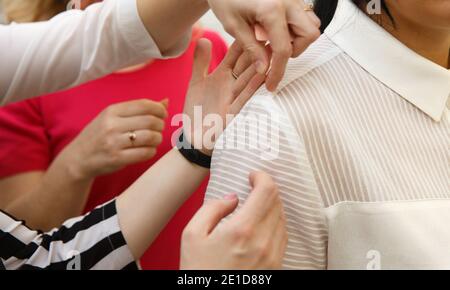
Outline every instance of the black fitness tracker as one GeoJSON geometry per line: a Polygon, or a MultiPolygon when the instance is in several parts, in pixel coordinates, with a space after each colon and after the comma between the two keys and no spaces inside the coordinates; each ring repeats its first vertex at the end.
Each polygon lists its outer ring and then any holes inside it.
{"type": "Polygon", "coordinates": [[[211,168],[211,160],[212,160],[211,156],[209,156],[194,148],[189,142],[185,140],[185,135],[183,131],[179,138],[178,137],[177,145],[178,151],[190,162],[202,167],[209,169],[211,168]]]}

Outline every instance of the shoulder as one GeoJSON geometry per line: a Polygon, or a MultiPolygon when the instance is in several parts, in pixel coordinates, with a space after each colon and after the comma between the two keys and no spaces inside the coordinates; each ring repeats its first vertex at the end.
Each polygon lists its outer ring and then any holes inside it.
{"type": "Polygon", "coordinates": [[[314,119],[319,119],[324,112],[324,106],[331,104],[334,106],[336,91],[337,87],[344,98],[345,96],[353,91],[351,83],[354,81],[356,75],[364,73],[352,59],[339,47],[324,34],[319,39],[310,46],[302,55],[295,59],[290,60],[283,79],[275,93],[268,92],[265,87],[261,88],[250,101],[248,107],[253,108],[264,100],[267,100],[267,96],[272,96],[272,104],[265,106],[266,110],[270,110],[271,114],[275,111],[281,111],[280,115],[286,115],[297,126],[296,118],[300,115],[305,116],[309,116],[314,119]]]}
{"type": "Polygon", "coordinates": [[[287,67],[284,78],[280,84],[278,90],[279,91],[283,90],[293,82],[299,79],[303,78],[311,72],[322,67],[339,56],[343,54],[343,51],[335,44],[325,35],[323,35],[315,42],[301,55],[297,58],[290,60],[287,67]]]}
{"type": "Polygon", "coordinates": [[[286,88],[288,89],[295,84],[305,79],[308,74],[313,71],[322,69],[325,65],[338,57],[343,53],[341,49],[334,44],[327,36],[323,35],[310,46],[302,55],[295,59],[289,61],[284,77],[275,93],[268,92],[264,85],[259,89],[255,95],[249,102],[246,107],[242,110],[241,115],[245,115],[249,112],[259,111],[263,111],[270,114],[283,115],[283,111],[279,106],[279,99],[284,97],[286,88]]]}
{"type": "Polygon", "coordinates": [[[315,88],[320,87],[321,89],[330,84],[325,78],[313,76],[311,78],[311,73],[317,71],[325,71],[329,64],[338,60],[344,55],[343,51],[337,46],[325,35],[323,35],[305,51],[302,55],[295,59],[290,60],[283,79],[275,93],[269,92],[263,85],[246,105],[235,120],[240,123],[254,122],[256,117],[259,124],[264,123],[264,120],[270,120],[270,125],[275,127],[281,134],[285,135],[286,142],[294,142],[298,137],[296,116],[303,113],[303,110],[316,111],[316,102],[320,104],[322,99],[327,97],[320,95],[315,88]]]}

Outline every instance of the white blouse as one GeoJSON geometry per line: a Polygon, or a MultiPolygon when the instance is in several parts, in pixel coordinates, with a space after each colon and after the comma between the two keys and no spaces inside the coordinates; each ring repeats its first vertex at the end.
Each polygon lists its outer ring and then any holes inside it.
{"type": "Polygon", "coordinates": [[[302,56],[290,62],[284,79],[276,95],[261,89],[229,126],[218,142],[213,158],[212,171],[207,198],[219,198],[230,192],[237,192],[243,203],[251,189],[248,182],[248,173],[257,170],[263,170],[271,174],[278,183],[288,222],[289,242],[284,262],[285,268],[304,269],[450,269],[450,126],[449,111],[446,105],[450,95],[450,72],[410,50],[369,18],[349,0],[340,0],[335,17],[323,36],[302,56]]]}
{"type": "Polygon", "coordinates": [[[0,106],[6,103],[65,89],[104,76],[118,69],[143,62],[151,58],[162,58],[176,56],[183,52],[187,47],[191,34],[187,34],[173,49],[162,54],[147,31],[138,14],[136,0],[107,0],[88,7],[85,11],[73,10],[63,13],[46,22],[27,24],[0,25],[0,106]]]}

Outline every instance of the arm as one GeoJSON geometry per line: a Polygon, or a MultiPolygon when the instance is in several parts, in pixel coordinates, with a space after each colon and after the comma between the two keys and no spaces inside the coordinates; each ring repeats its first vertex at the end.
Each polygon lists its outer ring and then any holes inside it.
{"type": "Polygon", "coordinates": [[[137,0],[137,7],[142,20],[147,30],[158,45],[161,51],[168,51],[172,48],[184,37],[196,21],[210,9],[206,0],[166,0],[162,1],[158,0],[137,0]],[[170,19],[170,25],[167,25],[167,20],[170,19]]]}
{"type": "Polygon", "coordinates": [[[70,218],[78,216],[83,212],[94,178],[82,178],[74,176],[72,173],[66,156],[62,155],[54,161],[47,171],[35,172],[28,173],[6,178],[0,180],[0,191],[4,193],[0,199],[0,206],[6,211],[22,220],[26,220],[30,227],[46,231],[60,225],[65,221],[70,218]]]}
{"type": "Polygon", "coordinates": [[[300,55],[318,36],[320,23],[312,11],[304,11],[304,1],[288,0],[250,1],[230,0],[109,0],[90,6],[84,12],[72,11],[64,13],[46,22],[27,24],[0,26],[0,46],[8,52],[0,55],[4,73],[0,75],[0,105],[10,102],[68,88],[87,81],[98,78],[119,69],[139,63],[151,58],[160,58],[164,56],[177,56],[188,46],[188,31],[192,24],[211,7],[227,29],[251,55],[259,73],[264,74],[269,70],[270,59],[263,46],[255,37],[255,28],[258,24],[266,30],[273,50],[272,68],[268,74],[267,85],[269,89],[274,90],[283,76],[288,57],[300,55]],[[294,40],[291,44],[290,31],[293,35],[294,40]],[[172,25],[166,25],[169,18],[172,25]]]}
{"type": "MultiPolygon", "coordinates": [[[[239,202],[235,194],[227,194],[224,198],[207,203],[199,211],[183,232],[181,255],[181,269],[279,269],[287,245],[286,221],[276,185],[268,175],[263,173],[251,173],[249,179],[251,188],[249,192],[251,196],[239,211],[235,211],[239,202]],[[221,220],[232,213],[235,214],[227,221],[221,224],[221,220]]],[[[238,56],[243,53],[237,45],[233,45],[221,65],[209,77],[207,74],[210,55],[209,43],[201,40],[197,45],[193,74],[185,108],[184,132],[191,143],[205,154],[211,154],[212,147],[227,123],[223,123],[226,117],[233,116],[239,112],[262,83],[265,76],[258,75],[255,68],[238,56]],[[218,123],[186,126],[189,120],[195,120],[195,106],[201,106],[204,121],[213,114],[219,115],[218,123]],[[241,75],[236,80],[232,75],[233,70],[241,75]]],[[[123,233],[129,247],[135,258],[139,258],[179,207],[200,183],[208,173],[207,169],[189,163],[175,148],[151,168],[131,187],[117,199],[118,216],[123,233]]]]}
{"type": "MultiPolygon", "coordinates": [[[[56,235],[46,234],[46,242],[42,244],[42,236],[27,230],[20,230],[18,235],[7,234],[22,225],[0,213],[0,246],[9,243],[22,233],[26,234],[29,240],[39,246],[47,245],[55,240],[74,241],[73,249],[82,250],[105,242],[111,252],[115,252],[116,263],[97,263],[99,258],[96,251],[90,251],[96,259],[82,265],[81,269],[108,267],[123,268],[130,261],[131,253],[136,259],[141,256],[158,231],[168,220],[188,194],[196,187],[207,173],[206,169],[201,168],[189,163],[175,149],[162,159],[122,195],[117,200],[117,217],[115,213],[116,201],[101,207],[86,217],[70,221],[60,230],[55,230],[56,235]],[[80,227],[86,229],[80,232],[80,227]],[[122,231],[118,230],[119,223],[122,231]]],[[[235,196],[223,202],[219,201],[205,205],[190,224],[184,234],[183,253],[183,267],[188,268],[192,267],[199,268],[211,266],[217,268],[233,267],[264,268],[276,267],[280,264],[287,240],[284,215],[275,185],[267,174],[252,175],[250,181],[254,191],[252,197],[236,215],[235,221],[222,226],[218,225],[221,218],[233,212],[238,203],[235,196]],[[191,254],[195,252],[199,254],[204,245],[209,253],[200,255],[198,261],[191,254]],[[215,252],[219,243],[224,251],[220,253],[215,252]]],[[[239,111],[262,83],[264,79],[252,67],[243,70],[242,76],[235,80],[232,76],[232,70],[239,70],[239,61],[240,49],[234,44],[225,60],[211,76],[207,75],[209,64],[208,43],[203,40],[198,43],[192,81],[188,95],[186,111],[188,115],[194,105],[203,106],[207,113],[217,113],[223,120],[226,114],[235,110],[239,111]]],[[[6,268],[19,268],[23,265],[32,265],[34,256],[45,262],[43,267],[58,268],[58,263],[67,253],[67,247],[59,247],[60,243],[56,243],[52,248],[55,255],[48,257],[48,251],[39,252],[40,247],[29,249],[26,242],[19,242],[16,247],[0,247],[2,259],[6,261],[6,268]],[[31,256],[23,257],[24,252],[31,256]]],[[[105,260],[105,251],[101,251],[101,261],[105,260]]],[[[201,135],[205,133],[205,128],[200,126],[201,135]]],[[[82,252],[81,263],[85,263],[82,252]]]]}
{"type": "Polygon", "coordinates": [[[137,269],[137,265],[127,247],[118,222],[115,202],[110,202],[97,208],[85,216],[69,220],[61,227],[45,234],[30,229],[22,222],[0,211],[0,269],[2,263],[9,270],[31,270],[42,269],[55,270],[122,269],[137,269]]]}
{"type": "MultiPolygon", "coordinates": [[[[112,249],[108,249],[108,253],[116,250],[127,242],[128,248],[119,254],[117,254],[119,263],[101,264],[102,269],[123,267],[134,260],[138,260],[171,217],[202,181],[209,171],[190,163],[179,153],[174,149],[148,171],[125,193],[118,198],[116,203],[118,215],[112,218],[108,225],[101,225],[102,220],[97,220],[97,225],[78,233],[75,239],[70,242],[78,246],[70,250],[75,250],[83,255],[83,252],[93,245],[82,241],[91,240],[96,244],[106,237],[120,236],[119,240],[124,242],[112,249]],[[176,180],[183,180],[183,182],[173,182],[176,180]]],[[[30,230],[15,220],[9,219],[2,224],[2,218],[0,214],[0,258],[4,261],[7,269],[65,269],[74,258],[68,250],[56,241],[63,239],[72,239],[69,237],[65,238],[74,226],[72,221],[68,221],[64,227],[60,230],[42,235],[35,231],[30,230]],[[28,239],[15,248],[10,248],[3,246],[11,240],[12,236],[25,232],[28,239]],[[43,259],[48,253],[43,247],[33,248],[34,244],[40,245],[44,243],[44,238],[54,242],[52,252],[59,254],[43,259]],[[5,229],[11,229],[11,223],[16,223],[15,230],[4,233],[5,229]],[[40,259],[47,262],[43,264],[37,264],[33,261],[40,259]],[[30,253],[27,259],[23,258],[22,252],[30,253]],[[63,230],[65,226],[68,230],[63,230]]],[[[90,216],[98,216],[92,213],[85,218],[77,221],[77,227],[85,228],[84,224],[90,224],[90,216]]],[[[81,269],[91,269],[96,263],[85,264],[83,257],[81,269]]],[[[94,261],[100,261],[103,255],[94,261]]]]}
{"type": "Polygon", "coordinates": [[[2,193],[0,196],[0,208],[6,208],[8,204],[10,204],[19,196],[28,192],[38,184],[41,182],[42,178],[45,174],[45,171],[38,170],[30,171],[29,172],[19,173],[6,177],[2,177],[0,180],[0,192],[2,193]]]}
{"type": "MultiPolygon", "coordinates": [[[[189,162],[175,149],[165,156],[151,168],[117,200],[118,215],[126,239],[134,256],[139,258],[176,211],[205,178],[210,171],[189,162]]],[[[191,144],[209,156],[214,145],[215,136],[207,140],[203,138],[207,129],[208,124],[193,124],[188,121],[195,121],[199,117],[195,117],[194,107],[201,107],[203,113],[202,117],[212,114],[217,114],[221,120],[225,120],[227,114],[237,114],[263,82],[264,78],[256,74],[256,70],[243,60],[241,48],[235,44],[231,48],[223,61],[212,74],[208,75],[211,58],[211,43],[205,39],[200,39],[197,45],[191,83],[187,94],[183,121],[184,131],[191,144]],[[232,71],[241,72],[241,76],[237,81],[233,78],[232,71]]],[[[218,136],[222,132],[225,124],[215,124],[218,136]]]]}
{"type": "MultiPolygon", "coordinates": [[[[80,215],[83,211],[94,179],[98,176],[114,172],[128,165],[148,160],[156,154],[156,148],[162,141],[161,133],[164,128],[164,119],[167,115],[166,104],[143,99],[111,105],[101,113],[61,152],[46,171],[12,177],[0,181],[0,191],[5,193],[0,196],[0,206],[16,217],[25,220],[31,227],[43,230],[49,230],[60,225],[67,219],[80,215]],[[128,138],[128,132],[135,132],[137,139],[133,144],[128,138]]],[[[47,152],[49,144],[30,139],[26,143],[30,144],[29,147],[40,148],[44,147],[47,152]]],[[[1,141],[8,142],[24,143],[13,138],[9,133],[1,141]]],[[[32,158],[24,154],[23,158],[32,158]]],[[[32,130],[31,126],[24,129],[32,130]]]]}
{"type": "Polygon", "coordinates": [[[40,98],[11,105],[0,109],[0,141],[1,145],[0,160],[0,208],[6,209],[18,217],[27,221],[35,228],[47,230],[60,225],[65,220],[71,217],[81,215],[85,198],[90,187],[91,181],[84,179],[75,179],[70,173],[66,162],[69,155],[60,154],[50,165],[50,144],[47,136],[41,109],[40,98]],[[80,203],[76,202],[79,197],[80,203]]]}
{"type": "MultiPolygon", "coordinates": [[[[162,193],[168,194],[168,198],[162,197],[163,202],[150,207],[140,206],[144,202],[151,206],[161,196],[153,192],[137,192],[132,190],[124,195],[117,201],[110,202],[96,209],[85,216],[69,220],[60,228],[44,234],[30,229],[23,223],[0,211],[0,270],[4,267],[9,270],[19,269],[26,270],[44,269],[55,270],[73,270],[138,269],[134,261],[144,252],[153,238],[146,235],[151,234],[162,225],[151,222],[153,218],[161,218],[160,222],[164,224],[178,201],[172,199],[184,197],[185,191],[180,194],[175,191],[165,191],[170,188],[180,191],[180,187],[170,186],[165,179],[162,183],[162,193]],[[154,214],[148,210],[163,211],[167,209],[170,213],[154,214]],[[157,205],[164,206],[157,209],[157,205]]],[[[233,221],[218,227],[220,220],[234,211],[239,203],[235,196],[229,195],[226,199],[208,203],[198,212],[183,234],[182,259],[182,269],[258,269],[279,268],[287,240],[284,215],[276,188],[270,177],[262,173],[251,175],[250,182],[254,188],[251,198],[235,216],[233,221]]],[[[165,171],[175,163],[184,169],[193,169],[178,152],[172,151],[157,167],[165,171]]],[[[149,172],[141,181],[154,181],[155,173],[149,172]]],[[[184,172],[166,172],[173,177],[186,177],[184,172]]],[[[194,173],[197,178],[203,174],[203,169],[194,173]]],[[[196,183],[194,178],[187,186],[196,183]]]]}
{"type": "Polygon", "coordinates": [[[207,10],[207,5],[187,5],[190,1],[120,0],[108,0],[90,6],[84,11],[73,10],[59,15],[49,21],[29,24],[0,25],[0,45],[6,53],[0,55],[3,72],[0,76],[0,105],[11,102],[68,88],[90,80],[98,78],[119,69],[143,62],[151,58],[160,58],[179,55],[189,44],[189,27],[207,10]],[[159,14],[177,11],[177,5],[184,5],[183,17],[171,17],[171,25],[167,25],[167,16],[159,14]],[[155,31],[160,29],[164,32],[164,37],[155,31]],[[156,43],[150,35],[154,35],[158,38],[156,43]],[[144,17],[145,25],[140,16],[144,17]]]}
{"type": "Polygon", "coordinates": [[[117,208],[120,224],[128,244],[135,258],[139,259],[153,241],[180,207],[198,187],[210,171],[206,169],[188,162],[175,148],[155,164],[122,195],[117,200],[117,208]]]}

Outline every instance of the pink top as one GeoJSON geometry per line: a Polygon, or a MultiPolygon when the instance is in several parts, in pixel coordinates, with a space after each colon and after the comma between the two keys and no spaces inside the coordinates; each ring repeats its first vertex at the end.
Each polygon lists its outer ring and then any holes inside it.
{"type": "MultiPolygon", "coordinates": [[[[59,153],[104,109],[113,104],[143,98],[147,98],[158,101],[169,98],[170,102],[168,124],[174,115],[182,112],[185,98],[191,75],[195,45],[194,40],[187,51],[179,58],[168,60],[156,60],[139,70],[127,73],[116,73],[73,89],[13,104],[0,109],[0,179],[26,172],[46,170],[59,153]]],[[[206,181],[181,209],[144,256],[141,261],[144,269],[178,269],[179,262],[180,239],[183,228],[202,204],[206,185],[206,181]]],[[[98,177],[94,182],[85,211],[90,211],[95,207],[115,197],[126,189],[156,161],[172,148],[170,138],[176,129],[167,124],[163,142],[158,149],[158,155],[148,162],[133,165],[110,175],[98,177]]],[[[227,51],[227,45],[216,33],[205,31],[197,31],[196,35],[209,39],[213,45],[212,70],[220,63],[227,51]]]]}

